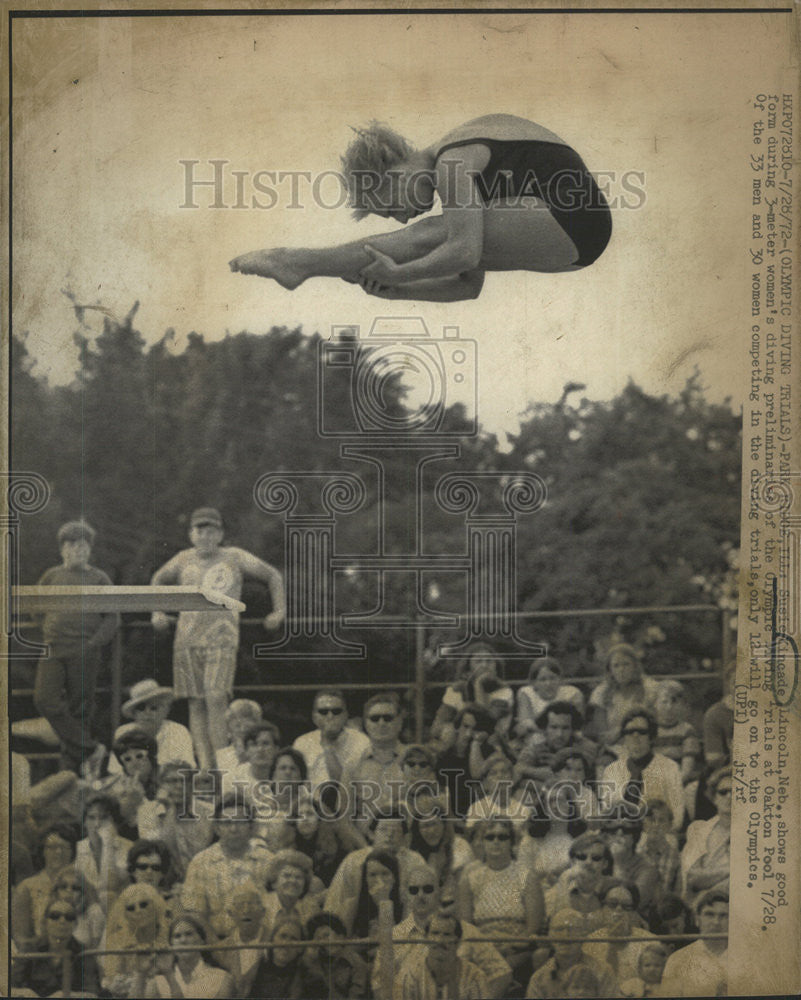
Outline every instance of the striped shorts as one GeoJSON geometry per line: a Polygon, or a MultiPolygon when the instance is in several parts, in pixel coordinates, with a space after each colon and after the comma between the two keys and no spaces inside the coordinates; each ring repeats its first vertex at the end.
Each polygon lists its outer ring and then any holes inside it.
{"type": "Polygon", "coordinates": [[[207,693],[212,692],[232,694],[237,658],[237,646],[190,646],[175,649],[173,657],[174,690],[176,698],[203,698],[207,693]]]}

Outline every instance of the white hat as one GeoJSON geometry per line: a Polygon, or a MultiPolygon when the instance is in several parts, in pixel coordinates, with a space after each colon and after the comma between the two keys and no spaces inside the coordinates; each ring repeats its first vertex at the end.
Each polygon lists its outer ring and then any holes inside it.
{"type": "Polygon", "coordinates": [[[145,679],[131,686],[129,700],[122,705],[122,714],[130,717],[134,708],[142,704],[158,699],[174,699],[174,689],[160,686],[155,679],[145,679]]]}

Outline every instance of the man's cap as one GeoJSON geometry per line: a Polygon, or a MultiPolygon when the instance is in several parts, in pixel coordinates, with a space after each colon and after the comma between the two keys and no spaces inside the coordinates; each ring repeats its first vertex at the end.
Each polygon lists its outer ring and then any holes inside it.
{"type": "Polygon", "coordinates": [[[93,544],[96,534],[95,530],[85,521],[81,520],[73,520],[62,525],[57,532],[57,539],[59,546],[66,542],[73,542],[81,540],[86,540],[90,545],[93,544]]]}
{"type": "Polygon", "coordinates": [[[218,510],[210,507],[203,507],[195,510],[192,514],[190,520],[190,527],[194,527],[211,526],[221,528],[223,527],[223,520],[218,510]]]}

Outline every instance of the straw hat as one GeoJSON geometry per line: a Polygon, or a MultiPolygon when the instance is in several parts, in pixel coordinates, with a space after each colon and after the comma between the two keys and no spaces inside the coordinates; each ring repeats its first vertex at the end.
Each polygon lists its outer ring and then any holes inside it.
{"type": "Polygon", "coordinates": [[[174,693],[172,688],[160,686],[155,679],[145,679],[131,686],[129,700],[122,705],[122,713],[130,718],[133,713],[133,709],[144,703],[159,699],[174,700],[174,693]]]}

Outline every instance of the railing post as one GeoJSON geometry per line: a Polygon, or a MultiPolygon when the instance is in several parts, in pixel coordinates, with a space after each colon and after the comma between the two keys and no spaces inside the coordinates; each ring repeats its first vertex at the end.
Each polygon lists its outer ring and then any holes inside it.
{"type": "Polygon", "coordinates": [[[391,900],[382,900],[379,904],[379,926],[378,930],[379,946],[378,960],[380,968],[380,987],[382,1000],[392,1000],[394,992],[394,953],[392,933],[394,922],[393,904],[391,900]]]}
{"type": "Polygon", "coordinates": [[[110,667],[111,677],[111,700],[110,711],[112,727],[112,733],[116,731],[120,724],[121,716],[122,661],[123,640],[122,636],[125,625],[121,623],[114,636],[112,643],[111,663],[110,667]]]}
{"type": "Polygon", "coordinates": [[[721,620],[721,652],[722,660],[721,669],[725,672],[726,665],[730,658],[731,654],[731,637],[727,619],[727,609],[721,608],[720,614],[721,620]]]}
{"type": "Polygon", "coordinates": [[[415,739],[417,743],[423,743],[425,680],[424,645],[425,637],[425,623],[418,618],[415,633],[415,739]]]}
{"type": "Polygon", "coordinates": [[[62,958],[62,995],[65,999],[71,997],[72,977],[72,955],[67,951],[62,958]]]}

